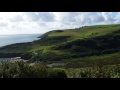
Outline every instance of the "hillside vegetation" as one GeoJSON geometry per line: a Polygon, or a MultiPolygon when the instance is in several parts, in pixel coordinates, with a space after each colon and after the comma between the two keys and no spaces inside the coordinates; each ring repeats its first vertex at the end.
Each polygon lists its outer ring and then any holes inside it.
{"type": "Polygon", "coordinates": [[[120,26],[119,24],[115,24],[113,25],[101,25],[89,26],[85,26],[80,28],[64,30],[54,30],[46,33],[39,37],[42,39],[40,39],[30,43],[21,43],[5,46],[0,48],[0,57],[11,57],[20,56],[24,59],[27,59],[31,61],[31,62],[35,61],[50,62],[68,62],[70,63],[66,66],[70,67],[75,65],[76,61],[79,67],[88,66],[92,66],[93,62],[94,62],[97,60],[102,60],[106,62],[106,64],[116,64],[120,63],[120,26]]]}

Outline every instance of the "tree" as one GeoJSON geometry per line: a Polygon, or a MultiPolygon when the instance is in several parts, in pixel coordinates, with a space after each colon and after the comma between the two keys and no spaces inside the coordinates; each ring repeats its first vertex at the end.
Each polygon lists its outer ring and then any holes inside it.
{"type": "Polygon", "coordinates": [[[40,50],[38,50],[32,53],[32,57],[31,60],[40,61],[42,57],[42,54],[44,49],[40,50]]]}

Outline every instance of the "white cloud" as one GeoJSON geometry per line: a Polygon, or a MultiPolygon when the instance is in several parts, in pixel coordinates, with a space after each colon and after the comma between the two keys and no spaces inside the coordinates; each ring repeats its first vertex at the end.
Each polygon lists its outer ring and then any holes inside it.
{"type": "Polygon", "coordinates": [[[18,15],[17,15],[9,20],[12,22],[19,22],[24,20],[24,18],[22,16],[18,15]]]}
{"type": "Polygon", "coordinates": [[[0,23],[0,29],[1,27],[5,27],[9,24],[5,23],[0,23]]]}
{"type": "Polygon", "coordinates": [[[60,29],[64,29],[75,28],[86,25],[103,24],[120,23],[120,13],[118,12],[0,12],[0,35],[3,34],[19,34],[40,33],[44,33],[51,30],[60,29]]]}
{"type": "Polygon", "coordinates": [[[36,21],[45,22],[49,22],[54,21],[54,14],[53,14],[49,12],[25,12],[23,15],[23,16],[26,22],[27,21],[32,21],[30,22],[36,21]]]}

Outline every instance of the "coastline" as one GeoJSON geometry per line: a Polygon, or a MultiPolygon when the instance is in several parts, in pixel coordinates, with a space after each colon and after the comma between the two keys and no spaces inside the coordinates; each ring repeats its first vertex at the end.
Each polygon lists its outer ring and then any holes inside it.
{"type": "Polygon", "coordinates": [[[40,39],[40,36],[42,36],[42,34],[17,34],[13,35],[1,35],[1,36],[0,40],[2,44],[0,44],[0,48],[3,47],[11,45],[21,43],[19,44],[23,43],[27,43],[35,41],[40,39]],[[22,38],[22,36],[23,36],[23,37],[22,38]]]}

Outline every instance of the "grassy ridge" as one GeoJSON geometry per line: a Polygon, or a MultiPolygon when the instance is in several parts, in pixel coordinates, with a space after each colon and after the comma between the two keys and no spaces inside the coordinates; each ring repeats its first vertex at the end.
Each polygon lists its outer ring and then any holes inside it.
{"type": "MultiPolygon", "coordinates": [[[[62,30],[64,32],[59,32],[56,30],[52,31],[48,33],[47,34],[48,38],[47,39],[51,38],[52,36],[53,38],[53,39],[60,36],[62,37],[63,36],[70,36],[66,39],[69,40],[66,42],[69,42],[73,40],[88,38],[92,37],[93,36],[95,37],[108,34],[114,32],[112,31],[116,31],[120,29],[120,25],[118,24],[114,24],[116,25],[104,25],[88,26],[84,27],[75,29],[65,30],[64,31],[62,30]]],[[[39,48],[40,50],[43,46],[45,48],[49,46],[48,41],[37,40],[37,41],[30,43],[16,44],[10,45],[0,48],[0,52],[5,52],[3,51],[7,52],[5,51],[10,52],[17,52],[15,51],[19,52],[23,52],[23,49],[18,49],[16,48],[21,48],[26,47],[24,51],[28,51],[28,50],[30,51],[35,50],[39,48]],[[43,42],[46,42],[44,45],[43,42]]],[[[58,41],[54,42],[52,43],[54,44],[58,43],[56,42],[58,41]]],[[[52,46],[51,44],[50,46],[52,46]]],[[[63,42],[64,44],[64,41],[63,42]]],[[[61,42],[60,43],[61,45],[61,42]]]]}
{"type": "Polygon", "coordinates": [[[87,65],[86,63],[88,63],[91,65],[94,61],[98,59],[100,60],[104,60],[109,63],[110,61],[110,64],[114,63],[120,63],[118,58],[120,53],[119,54],[120,48],[120,26],[119,24],[115,24],[113,25],[101,25],[89,26],[85,26],[80,28],[64,30],[54,30],[44,34],[45,35],[42,35],[40,40],[37,40],[33,42],[29,43],[24,43],[16,44],[5,46],[0,48],[0,57],[4,56],[8,56],[8,54],[13,54],[16,56],[20,56],[22,54],[29,53],[30,55],[39,50],[43,50],[42,54],[42,58],[37,58],[38,60],[47,61],[58,61],[77,62],[81,62],[87,65]],[[15,55],[15,53],[19,53],[17,54],[15,55]],[[116,60],[115,62],[113,61],[116,60]],[[116,54],[114,54],[115,52],[116,54]],[[115,55],[115,57],[113,56],[115,55]],[[98,56],[99,55],[101,56],[98,56]]]}

